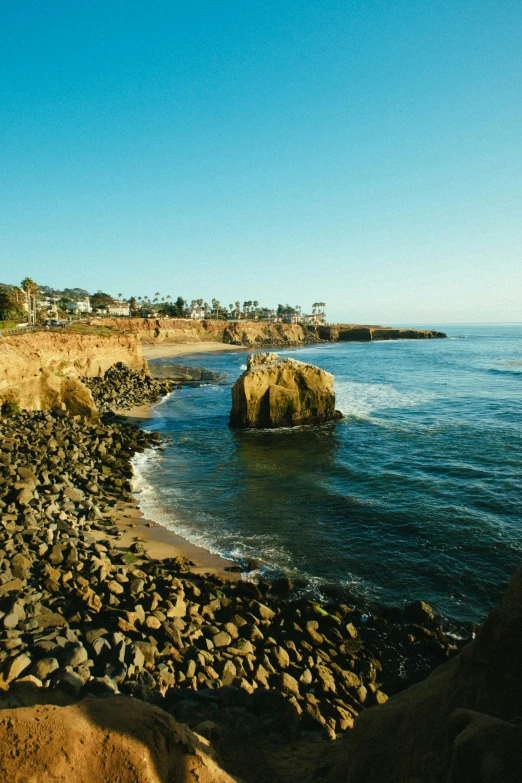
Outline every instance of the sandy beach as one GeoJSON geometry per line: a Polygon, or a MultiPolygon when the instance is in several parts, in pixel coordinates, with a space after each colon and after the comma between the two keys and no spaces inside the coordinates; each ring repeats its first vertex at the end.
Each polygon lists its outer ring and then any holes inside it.
{"type": "Polygon", "coordinates": [[[141,541],[144,545],[148,555],[155,560],[162,560],[168,558],[184,557],[191,563],[190,568],[191,572],[199,574],[214,573],[232,580],[241,578],[239,573],[226,571],[227,567],[234,566],[234,563],[193,544],[170,530],[144,517],[137,502],[121,502],[110,514],[116,526],[124,533],[118,540],[117,549],[123,552],[127,552],[135,541],[141,541]]]}
{"type": "Polygon", "coordinates": [[[232,345],[223,343],[211,342],[200,342],[196,343],[162,343],[158,344],[142,343],[142,351],[144,358],[148,360],[152,359],[161,358],[175,357],[201,353],[238,351],[243,351],[247,350],[244,346],[232,345]]]}
{"type": "MultiPolygon", "coordinates": [[[[137,498],[133,502],[121,502],[113,511],[111,515],[116,525],[124,534],[119,540],[118,550],[127,551],[132,543],[137,539],[143,542],[149,556],[158,559],[185,557],[193,563],[190,570],[196,573],[214,573],[232,580],[241,578],[239,573],[224,570],[236,564],[188,541],[167,528],[144,517],[139,506],[139,502],[137,498]]],[[[126,421],[139,427],[154,417],[154,407],[160,403],[147,403],[127,409],[115,411],[119,415],[125,417],[126,421]]],[[[169,348],[181,348],[188,354],[192,345],[176,345],[169,348]]],[[[208,343],[212,346],[222,347],[214,343],[208,343]]],[[[157,346],[146,346],[154,349],[157,346]]],[[[235,348],[238,346],[225,346],[235,348]]]]}

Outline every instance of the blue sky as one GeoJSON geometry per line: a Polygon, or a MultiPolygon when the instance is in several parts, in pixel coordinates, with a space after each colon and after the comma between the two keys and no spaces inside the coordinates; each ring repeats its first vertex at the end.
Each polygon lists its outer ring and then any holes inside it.
{"type": "Polygon", "coordinates": [[[518,0],[354,2],[349,0],[177,2],[4,0],[0,12],[0,282],[18,283],[26,273],[44,285],[82,287],[129,295],[162,293],[193,298],[301,304],[306,311],[315,300],[326,301],[332,321],[418,322],[522,320],[522,79],[522,7],[518,0]]]}

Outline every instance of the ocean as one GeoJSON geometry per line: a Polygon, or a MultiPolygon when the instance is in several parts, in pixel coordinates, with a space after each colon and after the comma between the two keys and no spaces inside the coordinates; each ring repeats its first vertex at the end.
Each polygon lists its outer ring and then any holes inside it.
{"type": "Polygon", "coordinates": [[[319,366],[334,374],[337,405],[346,418],[331,424],[274,431],[232,431],[228,426],[232,384],[245,368],[246,357],[252,350],[196,356],[170,360],[226,373],[226,382],[175,391],[156,406],[147,428],[159,431],[167,441],[166,448],[134,457],[134,491],[144,514],[193,542],[241,563],[256,559],[258,574],[287,575],[318,598],[342,600],[361,606],[402,605],[408,600],[423,599],[446,619],[480,623],[499,600],[511,574],[522,559],[522,324],[429,325],[448,334],[449,340],[405,340],[375,343],[332,343],[276,351],[319,366]]]}

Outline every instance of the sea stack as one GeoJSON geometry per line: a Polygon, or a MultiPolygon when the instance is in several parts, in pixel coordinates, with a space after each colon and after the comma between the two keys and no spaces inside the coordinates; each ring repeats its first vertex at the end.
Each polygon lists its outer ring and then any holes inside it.
{"type": "Polygon", "coordinates": [[[247,369],[238,379],[232,389],[232,408],[230,416],[230,426],[236,428],[276,428],[321,423],[342,418],[342,414],[335,409],[334,376],[313,365],[289,358],[281,358],[275,353],[259,353],[249,356],[247,363],[247,369]]]}

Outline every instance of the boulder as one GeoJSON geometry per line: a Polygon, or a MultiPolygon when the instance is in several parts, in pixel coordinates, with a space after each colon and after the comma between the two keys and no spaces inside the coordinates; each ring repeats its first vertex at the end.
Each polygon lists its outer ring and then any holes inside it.
{"type": "Polygon", "coordinates": [[[281,358],[275,353],[252,354],[248,359],[247,369],[238,379],[232,389],[232,408],[230,416],[230,426],[237,428],[266,428],[289,427],[307,424],[315,424],[342,418],[342,414],[335,409],[334,377],[318,367],[290,358],[281,358]]]}

